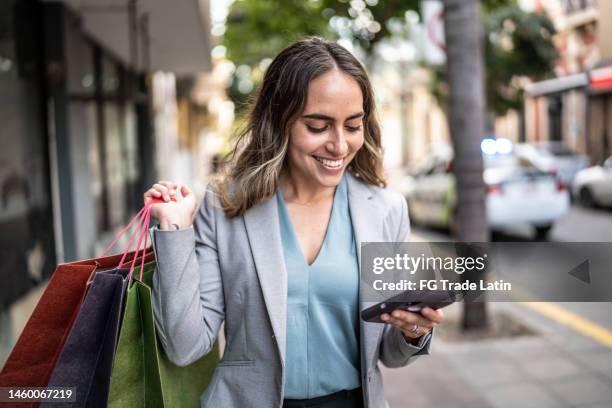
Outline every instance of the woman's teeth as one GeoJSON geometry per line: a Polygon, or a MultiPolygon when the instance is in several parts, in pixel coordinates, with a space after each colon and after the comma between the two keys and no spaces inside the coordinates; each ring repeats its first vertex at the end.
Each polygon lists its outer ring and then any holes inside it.
{"type": "Polygon", "coordinates": [[[343,160],[342,159],[336,160],[331,160],[315,156],[313,156],[316,160],[322,163],[326,166],[332,168],[338,168],[342,166],[343,160]]]}

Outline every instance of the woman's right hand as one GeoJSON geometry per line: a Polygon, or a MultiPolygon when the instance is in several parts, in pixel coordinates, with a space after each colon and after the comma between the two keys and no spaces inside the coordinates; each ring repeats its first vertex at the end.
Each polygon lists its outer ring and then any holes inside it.
{"type": "Polygon", "coordinates": [[[176,225],[180,229],[191,227],[196,209],[196,202],[195,195],[187,186],[183,186],[179,189],[175,183],[164,181],[159,181],[150,188],[144,195],[144,204],[146,205],[153,199],[160,199],[165,202],[152,205],[151,210],[151,217],[158,221],[160,229],[176,229],[176,225]]]}

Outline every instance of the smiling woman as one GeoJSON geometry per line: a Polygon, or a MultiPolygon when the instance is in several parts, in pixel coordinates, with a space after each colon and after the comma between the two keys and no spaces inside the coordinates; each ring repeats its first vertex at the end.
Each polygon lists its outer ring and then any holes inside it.
{"type": "Polygon", "coordinates": [[[210,185],[194,221],[195,195],[184,185],[179,191],[173,182],[158,182],[145,195],[145,202],[161,197],[164,202],[153,206],[150,214],[160,222],[151,232],[158,265],[152,288],[155,320],[165,352],[174,363],[186,366],[211,350],[221,325],[225,321],[226,344],[224,355],[202,400],[202,406],[223,407],[385,407],[379,361],[389,367],[403,367],[417,355],[429,353],[433,327],[443,319],[442,312],[424,308],[419,314],[401,310],[381,316],[385,323],[367,323],[359,319],[359,311],[367,307],[361,295],[358,254],[362,242],[407,241],[409,232],[406,203],[402,195],[384,189],[380,132],[374,113],[373,93],[366,73],[360,63],[342,46],[316,37],[295,42],[279,54],[270,65],[246,125],[219,178],[210,185]]]}
{"type": "Polygon", "coordinates": [[[380,186],[386,185],[382,172],[382,151],[379,125],[374,114],[374,97],[366,72],[354,56],[338,44],[318,38],[310,38],[295,43],[280,53],[267,69],[261,88],[246,125],[230,158],[231,164],[217,182],[220,199],[226,213],[230,217],[243,214],[247,209],[274,194],[282,172],[288,170],[299,178],[331,187],[337,185],[345,169],[359,175],[367,183],[380,186]],[[300,159],[294,166],[286,166],[294,159],[300,159]]]}

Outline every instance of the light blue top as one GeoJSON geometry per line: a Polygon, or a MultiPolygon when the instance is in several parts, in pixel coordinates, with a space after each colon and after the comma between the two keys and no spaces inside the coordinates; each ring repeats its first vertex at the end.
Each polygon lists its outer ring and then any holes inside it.
{"type": "Polygon", "coordinates": [[[280,189],[277,193],[282,243],[288,278],[287,320],[286,337],[286,377],[284,390],[285,398],[294,399],[314,398],[344,389],[352,389],[360,386],[360,371],[358,305],[359,275],[356,247],[349,210],[346,181],[344,176],[335,192],[331,215],[321,249],[313,263],[309,266],[300,247],[280,189]]]}

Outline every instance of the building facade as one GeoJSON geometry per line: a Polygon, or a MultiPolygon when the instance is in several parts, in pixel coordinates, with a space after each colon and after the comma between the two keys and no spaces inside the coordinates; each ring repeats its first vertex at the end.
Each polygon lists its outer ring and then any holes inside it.
{"type": "Polygon", "coordinates": [[[561,141],[576,152],[586,154],[595,162],[601,162],[612,154],[612,2],[603,0],[564,0],[546,1],[542,0],[536,5],[550,14],[558,31],[555,40],[560,53],[560,59],[556,67],[557,78],[532,84],[527,87],[525,106],[526,126],[526,139],[530,142],[561,141]]]}
{"type": "MultiPolygon", "coordinates": [[[[115,234],[142,206],[142,194],[161,173],[156,153],[160,141],[178,135],[156,135],[152,77],[159,72],[186,78],[211,69],[207,0],[174,3],[149,0],[78,0],[56,1],[30,0],[7,0],[0,2],[0,179],[0,273],[3,283],[0,287],[0,366],[25,321],[14,317],[17,305],[31,293],[42,288],[58,263],[97,256],[115,234]]],[[[177,104],[176,98],[162,101],[167,105],[177,104]]]]}

